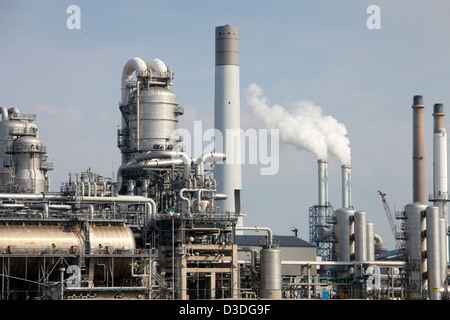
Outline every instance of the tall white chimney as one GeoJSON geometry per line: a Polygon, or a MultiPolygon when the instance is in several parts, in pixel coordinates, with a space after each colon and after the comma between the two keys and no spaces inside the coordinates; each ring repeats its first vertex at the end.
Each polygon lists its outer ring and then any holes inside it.
{"type": "Polygon", "coordinates": [[[239,55],[239,27],[226,25],[216,27],[215,32],[215,116],[214,123],[216,131],[220,132],[223,138],[222,141],[216,141],[216,152],[222,152],[226,154],[227,158],[225,162],[220,164],[216,164],[215,178],[218,183],[218,192],[223,193],[227,195],[227,199],[222,202],[222,210],[230,212],[234,212],[239,215],[237,226],[243,226],[243,213],[241,209],[241,192],[242,188],[241,175],[240,109],[239,55]],[[219,149],[222,142],[222,150],[217,150],[219,149]]]}
{"type": "Polygon", "coordinates": [[[434,183],[433,199],[435,204],[439,209],[441,219],[442,218],[447,218],[447,204],[448,194],[447,171],[447,137],[443,119],[445,115],[443,107],[443,104],[435,104],[433,116],[434,116],[433,157],[434,183]]]}

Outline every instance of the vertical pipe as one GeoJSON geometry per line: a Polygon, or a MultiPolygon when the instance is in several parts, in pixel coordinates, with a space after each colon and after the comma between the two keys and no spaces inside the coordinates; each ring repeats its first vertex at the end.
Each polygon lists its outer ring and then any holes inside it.
{"type": "Polygon", "coordinates": [[[137,81],[137,89],[136,108],[136,151],[139,152],[140,148],[140,81],[137,81]]]}
{"type": "Polygon", "coordinates": [[[374,235],[374,224],[372,223],[367,223],[367,259],[370,261],[375,261],[375,254],[374,235]]]}
{"type": "Polygon", "coordinates": [[[426,203],[425,188],[425,180],[424,157],[424,138],[423,115],[423,110],[425,107],[423,104],[423,97],[419,95],[414,96],[412,108],[413,108],[413,202],[426,203]]]}
{"type": "Polygon", "coordinates": [[[342,207],[345,208],[352,208],[351,197],[351,166],[349,165],[343,165],[341,166],[342,170],[342,207]]]}
{"type": "Polygon", "coordinates": [[[215,32],[215,98],[214,125],[216,130],[216,134],[221,134],[222,142],[216,136],[215,147],[217,152],[224,152],[227,156],[227,160],[222,164],[216,164],[216,170],[215,177],[218,182],[218,192],[223,193],[227,195],[227,199],[222,202],[222,207],[223,211],[234,212],[238,214],[238,226],[243,226],[243,219],[241,207],[241,193],[242,187],[241,176],[240,107],[239,61],[239,27],[226,25],[216,27],[215,32]],[[221,142],[223,151],[219,151],[221,142]]]}
{"type": "Polygon", "coordinates": [[[441,292],[441,273],[440,252],[441,250],[439,232],[440,234],[439,219],[439,208],[435,206],[429,206],[426,210],[426,231],[427,253],[427,272],[429,296],[430,300],[439,300],[441,292]]]}

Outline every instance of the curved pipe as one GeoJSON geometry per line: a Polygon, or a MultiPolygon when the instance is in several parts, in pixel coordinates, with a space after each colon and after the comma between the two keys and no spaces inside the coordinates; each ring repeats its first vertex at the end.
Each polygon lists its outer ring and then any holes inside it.
{"type": "Polygon", "coordinates": [[[164,62],[159,59],[153,59],[147,63],[147,67],[153,71],[157,72],[161,75],[164,75],[167,71],[167,67],[164,62]]]}
{"type": "Polygon", "coordinates": [[[183,188],[179,191],[180,197],[181,199],[187,201],[188,205],[188,212],[192,211],[191,210],[191,203],[190,199],[183,195],[184,192],[188,191],[192,191],[192,189],[184,188],[183,188]]]}
{"type": "Polygon", "coordinates": [[[18,108],[13,106],[12,106],[8,109],[8,113],[11,114],[13,114],[16,119],[20,116],[20,112],[18,108]]]}
{"type": "Polygon", "coordinates": [[[123,179],[123,172],[129,170],[137,170],[147,168],[160,168],[167,167],[173,165],[177,165],[182,163],[181,159],[162,160],[152,159],[153,160],[142,162],[143,163],[133,162],[121,165],[118,170],[117,177],[117,184],[119,188],[118,193],[120,193],[122,189],[123,179]]]}
{"type": "Polygon", "coordinates": [[[271,229],[267,227],[248,227],[236,226],[235,229],[241,231],[254,231],[256,232],[263,231],[267,232],[267,237],[269,247],[270,246],[272,246],[273,242],[273,234],[271,229]]]}
{"type": "Polygon", "coordinates": [[[6,108],[7,107],[1,106],[0,107],[1,119],[2,121],[10,119],[9,118],[9,114],[6,108]]]}
{"type": "Polygon", "coordinates": [[[43,203],[39,203],[35,204],[29,206],[31,207],[42,208],[43,212],[43,216],[44,218],[48,218],[49,210],[49,206],[47,204],[43,203]]]}
{"type": "Polygon", "coordinates": [[[141,59],[137,57],[134,58],[129,60],[124,66],[122,74],[121,85],[121,102],[122,104],[126,104],[127,88],[127,82],[128,82],[133,78],[134,72],[138,75],[145,73],[147,70],[147,66],[145,62],[141,59]]]}
{"type": "Polygon", "coordinates": [[[180,159],[183,161],[184,166],[184,170],[183,174],[185,179],[188,179],[191,171],[191,165],[192,159],[184,153],[183,152],[175,151],[152,151],[142,154],[137,154],[134,159],[138,162],[145,160],[151,160],[165,158],[172,158],[173,160],[180,159]]]}
{"type": "Polygon", "coordinates": [[[207,163],[226,160],[226,154],[222,153],[216,153],[210,152],[212,153],[207,153],[202,155],[201,157],[197,158],[193,161],[196,166],[196,174],[201,175],[205,174],[204,173],[204,163],[207,163]]]}

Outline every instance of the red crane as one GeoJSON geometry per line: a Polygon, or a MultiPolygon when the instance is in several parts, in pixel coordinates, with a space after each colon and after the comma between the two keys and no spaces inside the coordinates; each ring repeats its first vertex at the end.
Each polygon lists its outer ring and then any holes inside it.
{"type": "Polygon", "coordinates": [[[389,223],[395,239],[396,241],[396,249],[398,249],[398,250],[402,248],[402,245],[399,239],[397,239],[397,227],[394,221],[393,216],[390,209],[388,204],[387,203],[385,198],[386,194],[381,192],[382,191],[378,191],[382,199],[383,204],[389,223]]]}

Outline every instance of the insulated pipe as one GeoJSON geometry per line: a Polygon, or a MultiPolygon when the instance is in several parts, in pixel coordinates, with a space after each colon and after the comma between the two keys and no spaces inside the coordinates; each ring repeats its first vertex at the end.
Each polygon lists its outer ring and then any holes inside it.
{"type": "Polygon", "coordinates": [[[137,170],[147,168],[160,168],[167,167],[173,165],[178,165],[182,163],[182,159],[161,160],[155,159],[154,159],[140,163],[135,162],[131,163],[123,164],[119,167],[117,175],[117,184],[119,188],[118,192],[119,194],[122,190],[123,176],[123,172],[129,170],[137,170]]]}
{"type": "Polygon", "coordinates": [[[49,214],[49,206],[45,203],[36,203],[38,204],[33,204],[29,206],[32,207],[41,208],[43,211],[43,216],[44,218],[48,218],[49,214]]]}
{"type": "Polygon", "coordinates": [[[194,163],[198,169],[196,169],[197,173],[197,174],[202,175],[204,174],[204,166],[203,168],[204,163],[207,163],[226,160],[226,155],[223,153],[215,153],[211,152],[209,153],[203,154],[202,156],[195,159],[194,163]]]}
{"type": "Polygon", "coordinates": [[[6,108],[7,107],[1,106],[0,105],[1,120],[4,121],[9,119],[9,114],[6,108]]]}
{"type": "Polygon", "coordinates": [[[136,161],[151,160],[165,158],[170,158],[173,160],[181,159],[183,162],[184,166],[184,170],[183,174],[185,179],[188,179],[191,171],[191,164],[192,160],[189,156],[182,152],[176,151],[152,151],[142,154],[137,154],[135,157],[136,161]]]}
{"type": "Polygon", "coordinates": [[[148,71],[147,70],[147,66],[145,62],[141,59],[137,57],[134,58],[129,60],[124,66],[122,74],[121,85],[121,103],[126,105],[127,101],[127,83],[132,79],[134,74],[139,75],[143,74],[148,71]]]}
{"type": "Polygon", "coordinates": [[[413,108],[413,202],[426,203],[425,182],[424,153],[424,137],[423,114],[423,109],[426,107],[423,104],[423,97],[419,95],[414,96],[412,108],[413,108]]]}
{"type": "Polygon", "coordinates": [[[262,231],[267,232],[267,237],[268,245],[270,248],[273,244],[273,234],[271,229],[267,227],[260,227],[254,226],[256,227],[250,227],[236,226],[235,229],[237,231],[253,231],[257,232],[262,231]]]}

